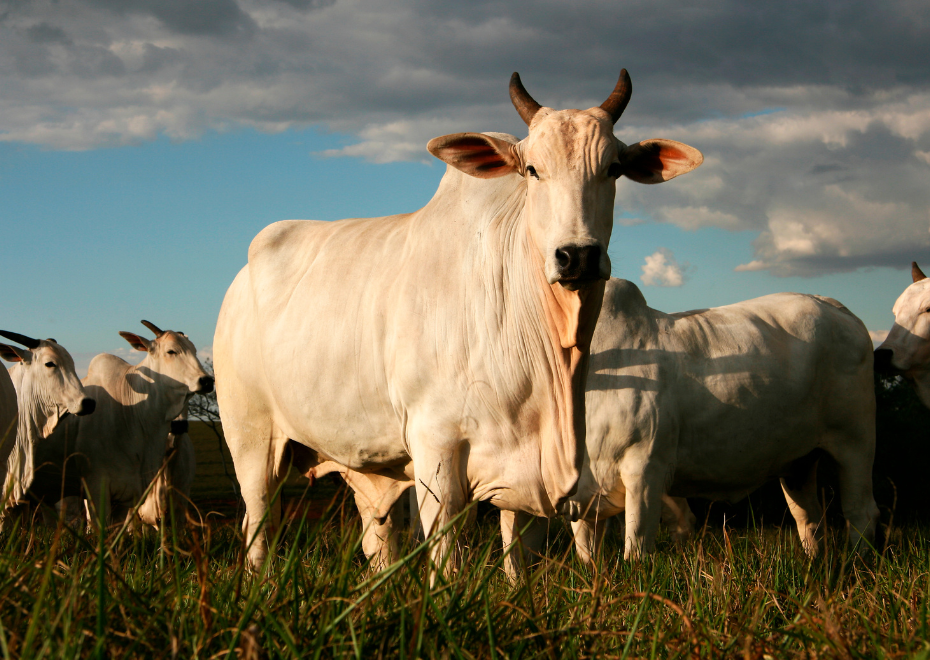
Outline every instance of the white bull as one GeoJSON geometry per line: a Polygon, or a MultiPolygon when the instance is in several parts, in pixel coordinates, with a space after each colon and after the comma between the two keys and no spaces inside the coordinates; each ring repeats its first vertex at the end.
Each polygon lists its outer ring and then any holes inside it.
{"type": "MultiPolygon", "coordinates": [[[[624,511],[626,519],[625,558],[653,551],[664,495],[704,497],[736,502],[768,480],[779,478],[805,550],[816,555],[823,511],[817,497],[816,461],[823,452],[834,458],[839,468],[840,496],[852,543],[873,537],[879,514],[871,490],[875,440],[875,410],[870,337],[862,322],[834,299],[793,293],[776,294],[713,309],[667,314],[649,308],[639,289],[628,280],[609,280],[592,346],[586,399],[587,421],[587,454],[576,494],[571,499],[576,547],[583,561],[588,561],[600,542],[605,519],[624,511]]],[[[506,537],[521,518],[502,525],[506,537]]]]}
{"type": "Polygon", "coordinates": [[[93,518],[122,522],[137,503],[156,475],[163,462],[172,421],[185,410],[189,399],[195,392],[212,392],[214,379],[204,371],[192,342],[182,333],[162,330],[148,321],[142,321],[157,337],[152,341],[127,331],[119,333],[134,349],[148,353],[135,367],[115,355],[101,354],[92,359],[84,386],[97,400],[97,411],[93,416],[71,420],[54,434],[50,454],[42,459],[50,465],[42,474],[42,483],[32,486],[44,494],[55,483],[65,482],[68,496],[82,495],[81,482],[85,483],[91,503],[98,504],[93,518]],[[61,459],[62,454],[73,455],[66,471],[61,459]]]}
{"type": "MultiPolygon", "coordinates": [[[[227,439],[246,506],[245,524],[251,565],[260,566],[268,551],[262,524],[288,455],[299,455],[305,473],[326,460],[369,475],[379,494],[372,510],[386,514],[401,488],[376,484],[414,481],[425,530],[440,530],[471,499],[489,500],[501,507],[552,516],[576,487],[584,433],[584,385],[588,347],[610,265],[606,250],[611,232],[616,180],[620,175],[655,184],[694,169],[703,159],[698,151],[677,142],[654,140],[628,146],[615,139],[613,127],[629,100],[630,80],[624,70],[614,92],[599,108],[557,111],[539,106],[513,75],[510,96],[530,131],[525,141],[500,134],[461,133],[432,139],[428,151],[450,165],[433,199],[420,211],[388,217],[334,222],[283,221],[266,228],[251,243],[248,261],[227,292],[218,321],[214,345],[219,400],[227,439]]],[[[437,542],[432,556],[438,561],[450,550],[448,536],[437,542]]],[[[280,512],[271,510],[270,523],[275,524],[280,512]]]]}
{"type": "Polygon", "coordinates": [[[875,351],[875,371],[899,374],[913,386],[924,405],[930,407],[930,281],[918,266],[916,262],[912,262],[912,282],[899,297],[893,307],[894,323],[885,340],[875,351]]]}
{"type": "Polygon", "coordinates": [[[0,335],[22,344],[25,348],[0,343],[0,357],[15,364],[10,371],[0,370],[7,378],[0,381],[4,419],[9,418],[10,406],[9,389],[13,388],[12,411],[16,424],[13,433],[6,436],[0,455],[3,460],[3,484],[1,514],[7,508],[24,502],[34,480],[36,469],[42,462],[35,457],[42,454],[49,438],[68,414],[87,415],[95,410],[95,400],[88,396],[76,374],[73,360],[67,350],[52,339],[40,340],[0,330],[0,335]]]}

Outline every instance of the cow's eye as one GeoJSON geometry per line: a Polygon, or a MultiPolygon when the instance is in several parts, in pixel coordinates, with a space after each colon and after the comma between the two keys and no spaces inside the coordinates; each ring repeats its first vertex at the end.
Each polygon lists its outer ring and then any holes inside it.
{"type": "Polygon", "coordinates": [[[45,366],[49,368],[55,368],[56,366],[56,364],[55,363],[50,361],[50,362],[45,363],[45,366]]]}
{"type": "Polygon", "coordinates": [[[168,350],[167,353],[169,355],[177,355],[177,352],[173,350],[168,350]]]}
{"type": "Polygon", "coordinates": [[[526,169],[527,174],[531,176],[532,176],[538,180],[539,176],[534,166],[530,165],[528,165],[526,169]]]}
{"type": "Polygon", "coordinates": [[[615,162],[610,165],[607,172],[607,175],[616,179],[620,177],[622,173],[620,163],[615,162]]]}

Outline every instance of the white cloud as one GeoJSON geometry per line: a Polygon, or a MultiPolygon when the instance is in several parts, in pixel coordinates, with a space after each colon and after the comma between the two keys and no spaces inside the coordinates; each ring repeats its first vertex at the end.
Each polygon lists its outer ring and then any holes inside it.
{"type": "Polygon", "coordinates": [[[869,331],[870,336],[874,347],[879,346],[887,337],[890,331],[884,330],[882,331],[869,331]]]}
{"type": "Polygon", "coordinates": [[[618,185],[618,225],[649,218],[691,230],[710,227],[758,232],[754,254],[740,270],[763,269],[778,275],[809,275],[930,258],[926,167],[930,162],[930,27],[930,5],[883,5],[853,0],[825,21],[796,3],[774,0],[758,12],[737,11],[737,0],[724,0],[712,11],[684,12],[668,0],[638,6],[635,23],[624,6],[597,0],[568,5],[551,1],[457,4],[430,0],[212,0],[207,4],[134,0],[35,0],[4,4],[0,14],[0,141],[28,142],[57,149],[86,149],[137,144],[164,136],[176,141],[246,127],[268,132],[314,126],[355,136],[357,142],[323,155],[363,158],[376,163],[429,159],[424,147],[429,138],[451,132],[496,130],[524,135],[526,130],[507,100],[507,78],[516,69],[537,101],[556,107],[589,107],[605,99],[620,65],[630,69],[636,91],[616,134],[627,143],[661,136],[692,144],[706,155],[700,170],[662,186],[618,185]],[[785,49],[782,34],[796,35],[791,49],[785,49]]]}
{"type": "Polygon", "coordinates": [[[666,248],[661,248],[645,258],[645,264],[641,267],[643,272],[641,280],[645,286],[681,287],[685,281],[684,268],[676,261],[672,252],[666,248]]]}

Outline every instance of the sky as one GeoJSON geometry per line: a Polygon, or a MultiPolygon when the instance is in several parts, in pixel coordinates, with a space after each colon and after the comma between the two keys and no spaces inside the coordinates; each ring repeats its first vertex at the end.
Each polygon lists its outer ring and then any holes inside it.
{"type": "Polygon", "coordinates": [[[634,94],[615,132],[626,144],[653,137],[682,141],[702,150],[706,161],[692,173],[656,187],[619,179],[610,251],[614,275],[637,282],[651,305],[666,312],[716,306],[784,290],[831,295],[847,305],[877,337],[892,324],[891,306],[910,281],[911,260],[930,266],[930,8],[925,0],[847,1],[611,1],[238,0],[0,0],[0,231],[0,281],[4,286],[0,328],[38,337],[54,337],[71,351],[81,376],[92,356],[103,351],[138,360],[117,331],[147,332],[139,320],[186,332],[207,357],[225,289],[245,262],[249,242],[260,229],[277,220],[297,218],[329,220],[412,211],[429,201],[446,167],[425,151],[431,137],[462,131],[501,131],[524,137],[527,129],[510,104],[506,85],[513,70],[540,104],[560,108],[599,106],[613,88],[622,67],[631,73],[634,94]]]}

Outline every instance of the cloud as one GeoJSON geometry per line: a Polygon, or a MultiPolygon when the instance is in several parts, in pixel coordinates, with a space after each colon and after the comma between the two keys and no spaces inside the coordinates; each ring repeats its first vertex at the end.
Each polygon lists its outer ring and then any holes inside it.
{"type": "Polygon", "coordinates": [[[641,267],[643,272],[641,280],[645,286],[679,287],[683,285],[686,279],[684,272],[686,266],[679,265],[671,251],[665,248],[661,248],[645,258],[645,264],[641,267]]]}
{"type": "Polygon", "coordinates": [[[930,151],[930,5],[899,0],[878,4],[862,0],[835,5],[774,0],[749,12],[736,0],[685,6],[671,0],[632,4],[585,0],[568,5],[554,0],[455,3],[425,0],[36,0],[0,4],[0,140],[32,143],[55,149],[87,149],[137,144],[164,136],[176,141],[194,139],[206,132],[251,128],[272,133],[314,125],[356,137],[355,143],[323,155],[385,162],[429,159],[424,147],[429,138],[449,132],[495,130],[524,135],[526,130],[507,100],[507,79],[517,69],[536,100],[554,107],[589,107],[605,100],[622,65],[632,73],[635,94],[616,131],[624,142],[662,136],[693,144],[706,155],[698,171],[662,186],[639,186],[620,180],[616,209],[622,223],[637,219],[670,223],[687,230],[715,227],[756,233],[755,252],[739,270],[762,269],[777,275],[815,275],[873,265],[905,265],[913,258],[930,259],[930,187],[926,186],[930,151]]]}
{"type": "Polygon", "coordinates": [[[890,331],[884,330],[880,331],[868,331],[873,344],[873,348],[879,346],[887,337],[890,331]]]}

